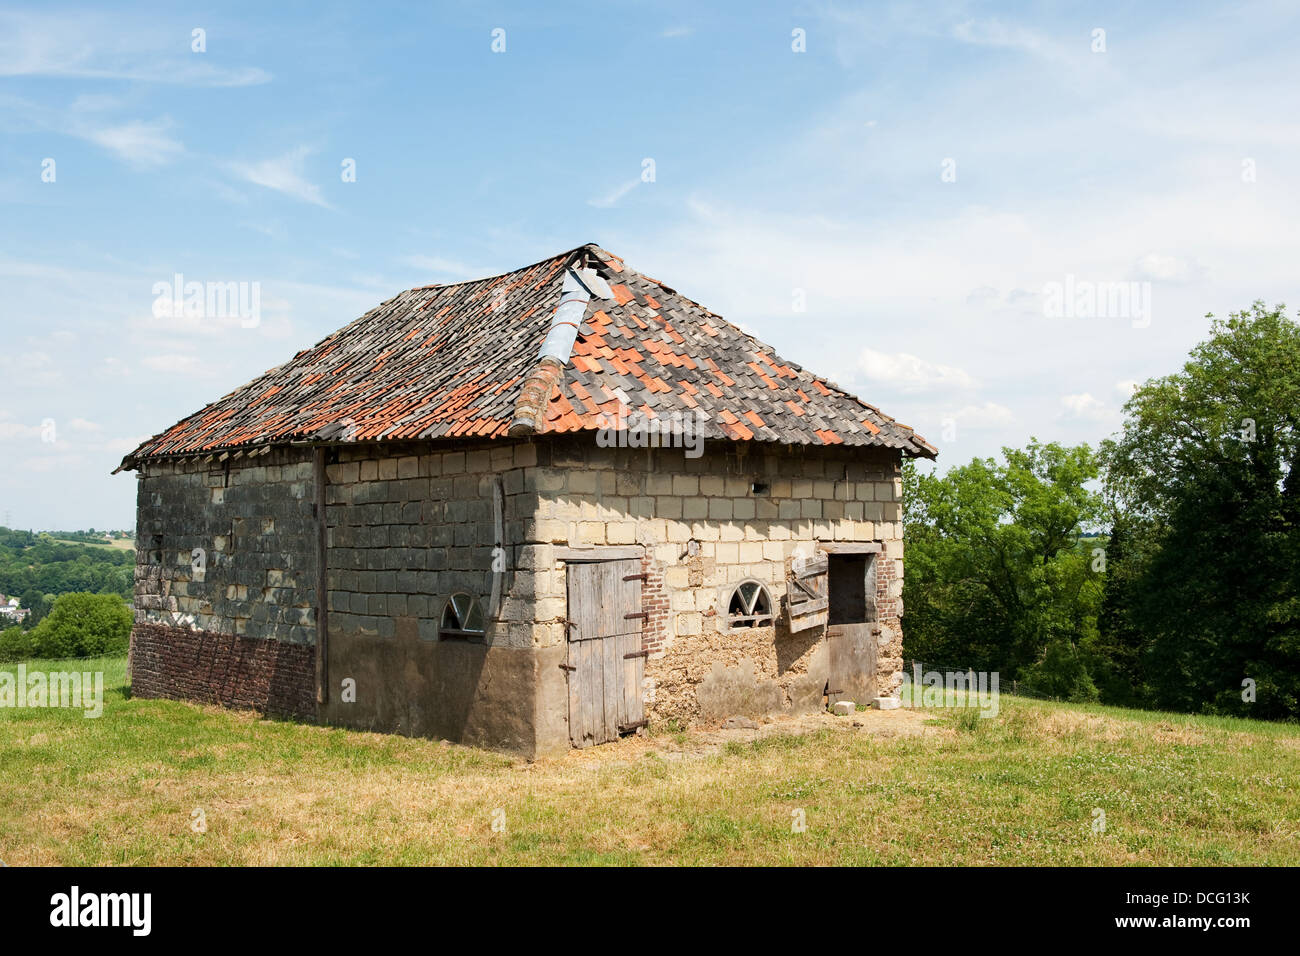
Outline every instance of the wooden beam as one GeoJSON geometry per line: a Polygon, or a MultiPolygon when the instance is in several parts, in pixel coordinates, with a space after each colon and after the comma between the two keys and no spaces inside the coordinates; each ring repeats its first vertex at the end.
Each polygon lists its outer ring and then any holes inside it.
{"type": "Polygon", "coordinates": [[[573,563],[633,559],[641,559],[644,555],[644,546],[598,546],[583,548],[579,548],[564,546],[554,547],[554,559],[573,563]]]}
{"type": "Polygon", "coordinates": [[[501,550],[505,547],[504,528],[504,501],[503,480],[499,474],[492,477],[492,491],[494,538],[493,569],[488,618],[494,622],[499,619],[501,608],[502,590],[505,571],[497,569],[499,564],[505,561],[501,550]]]}
{"type": "Polygon", "coordinates": [[[313,451],[313,463],[315,502],[314,506],[317,528],[317,572],[316,579],[317,601],[316,626],[316,698],[319,706],[328,702],[328,601],[326,491],[326,480],[325,449],[317,446],[313,451]]]}

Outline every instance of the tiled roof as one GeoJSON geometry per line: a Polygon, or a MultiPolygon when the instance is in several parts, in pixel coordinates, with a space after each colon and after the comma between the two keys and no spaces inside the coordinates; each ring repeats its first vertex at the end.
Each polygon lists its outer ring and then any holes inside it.
{"type": "Polygon", "coordinates": [[[565,267],[579,255],[594,261],[615,295],[612,300],[591,300],[561,386],[552,393],[540,434],[606,428],[610,414],[638,412],[653,417],[697,411],[704,417],[703,437],[798,444],[878,445],[899,448],[909,455],[933,457],[936,450],[913,431],[823,379],[775,355],[771,348],[660,282],[634,272],[618,258],[590,244],[501,276],[454,284],[416,288],[397,295],[314,346],[148,440],[123,460],[124,468],[150,457],[194,454],[294,441],[364,441],[506,436],[522,382],[537,363],[537,353],[558,303],[565,267]]]}

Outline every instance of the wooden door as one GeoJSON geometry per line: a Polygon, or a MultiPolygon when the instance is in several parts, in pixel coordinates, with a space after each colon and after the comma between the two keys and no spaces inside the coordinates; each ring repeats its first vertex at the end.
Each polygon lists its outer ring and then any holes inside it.
{"type": "Polygon", "coordinates": [[[829,652],[829,675],[827,689],[828,703],[833,704],[841,700],[849,700],[864,706],[876,696],[875,687],[879,625],[868,623],[830,625],[827,630],[827,640],[829,652]]]}
{"type": "Polygon", "coordinates": [[[827,640],[830,660],[827,693],[830,705],[844,699],[865,705],[876,696],[875,685],[880,627],[876,609],[876,567],[874,555],[863,553],[829,554],[827,640]]]}
{"type": "Polygon", "coordinates": [[[569,717],[570,737],[575,748],[611,741],[645,723],[642,694],[645,658],[642,648],[642,577],[639,559],[567,564],[569,717]]]}

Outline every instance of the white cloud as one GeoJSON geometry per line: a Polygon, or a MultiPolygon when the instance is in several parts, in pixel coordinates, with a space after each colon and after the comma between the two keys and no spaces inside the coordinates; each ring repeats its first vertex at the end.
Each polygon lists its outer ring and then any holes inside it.
{"type": "Polygon", "coordinates": [[[588,200],[588,205],[598,208],[609,208],[614,206],[626,195],[639,184],[640,179],[633,179],[623,184],[604,196],[588,200]]]}
{"type": "Polygon", "coordinates": [[[1198,278],[1205,272],[1204,268],[1192,260],[1175,256],[1152,253],[1147,253],[1138,259],[1135,268],[1139,278],[1149,280],[1178,283],[1189,282],[1198,278]]]}
{"type": "Polygon", "coordinates": [[[151,436],[137,436],[135,437],[113,438],[102,443],[99,447],[105,452],[117,455],[124,455],[132,451],[151,436]]]}
{"type": "Polygon", "coordinates": [[[1061,419],[1093,423],[1113,427],[1118,425],[1121,417],[1119,409],[1109,405],[1087,392],[1062,396],[1061,401],[1062,410],[1060,414],[1061,419]]]}
{"type": "Polygon", "coordinates": [[[320,187],[306,180],[302,172],[304,161],[311,151],[308,147],[301,146],[281,156],[253,163],[230,163],[229,167],[237,176],[249,182],[283,193],[299,200],[327,208],[332,208],[322,197],[320,187]]]}
{"type": "Polygon", "coordinates": [[[988,47],[1017,50],[1040,56],[1050,55],[1060,48],[1043,35],[1023,27],[994,20],[979,21],[967,20],[952,27],[951,36],[964,43],[988,47]]]}
{"type": "Polygon", "coordinates": [[[459,280],[481,278],[492,274],[492,270],[473,267],[462,262],[435,255],[416,255],[403,256],[401,263],[434,276],[449,277],[459,280]]]}
{"type": "Polygon", "coordinates": [[[151,122],[135,121],[118,126],[83,131],[79,135],[110,151],[129,164],[142,168],[158,167],[171,162],[184,153],[184,145],[167,133],[173,124],[166,118],[151,122]]]}
{"type": "Polygon", "coordinates": [[[226,66],[205,56],[191,53],[188,40],[153,23],[125,23],[122,15],[107,16],[81,11],[74,16],[65,11],[48,14],[0,10],[0,76],[35,76],[130,81],[173,85],[231,87],[267,83],[272,75],[258,67],[226,66]]]}
{"type": "Polygon", "coordinates": [[[200,360],[195,356],[172,353],[168,354],[145,355],[140,358],[140,362],[144,367],[156,371],[190,374],[199,370],[201,366],[200,360]]]}
{"type": "Polygon", "coordinates": [[[981,405],[966,405],[951,416],[957,424],[965,428],[977,430],[1001,428],[1013,425],[1016,421],[1016,417],[1009,407],[988,400],[981,405]]]}
{"type": "Polygon", "coordinates": [[[0,422],[0,440],[8,441],[13,440],[39,438],[42,429],[38,426],[28,426],[19,422],[0,422]]]}
{"type": "Polygon", "coordinates": [[[939,389],[964,389],[976,387],[978,383],[971,375],[959,368],[927,361],[914,355],[902,352],[890,354],[868,348],[862,350],[858,367],[870,383],[882,383],[894,386],[905,392],[918,392],[939,389]]]}
{"type": "Polygon", "coordinates": [[[1104,407],[1103,403],[1090,394],[1086,393],[1073,394],[1062,396],[1061,403],[1065,409],[1065,413],[1074,417],[1095,417],[1104,407]]]}

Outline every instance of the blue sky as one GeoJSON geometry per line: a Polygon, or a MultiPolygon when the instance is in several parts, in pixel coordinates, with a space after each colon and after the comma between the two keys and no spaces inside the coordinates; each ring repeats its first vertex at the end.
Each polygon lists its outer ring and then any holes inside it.
{"type": "Polygon", "coordinates": [[[519,3],[127,5],[111,12],[54,3],[6,5],[0,23],[0,522],[32,528],[121,527],[134,523],[134,477],[108,473],[134,445],[409,286],[495,274],[593,240],[765,339],[784,357],[825,374],[938,443],[945,466],[1038,438],[1097,442],[1116,428],[1131,383],[1173,371],[1217,315],[1262,300],[1291,303],[1300,251],[1300,67],[1293,53],[1300,15],[1292,4],[998,4],[697,3],[608,1],[600,5],[519,3]],[[190,281],[260,283],[258,325],[154,314],[154,284],[181,273],[190,281]],[[1136,283],[1150,294],[1149,316],[1047,315],[1046,290],[1065,282],[1136,283]],[[347,159],[355,161],[355,183],[340,176],[347,159]]]}

